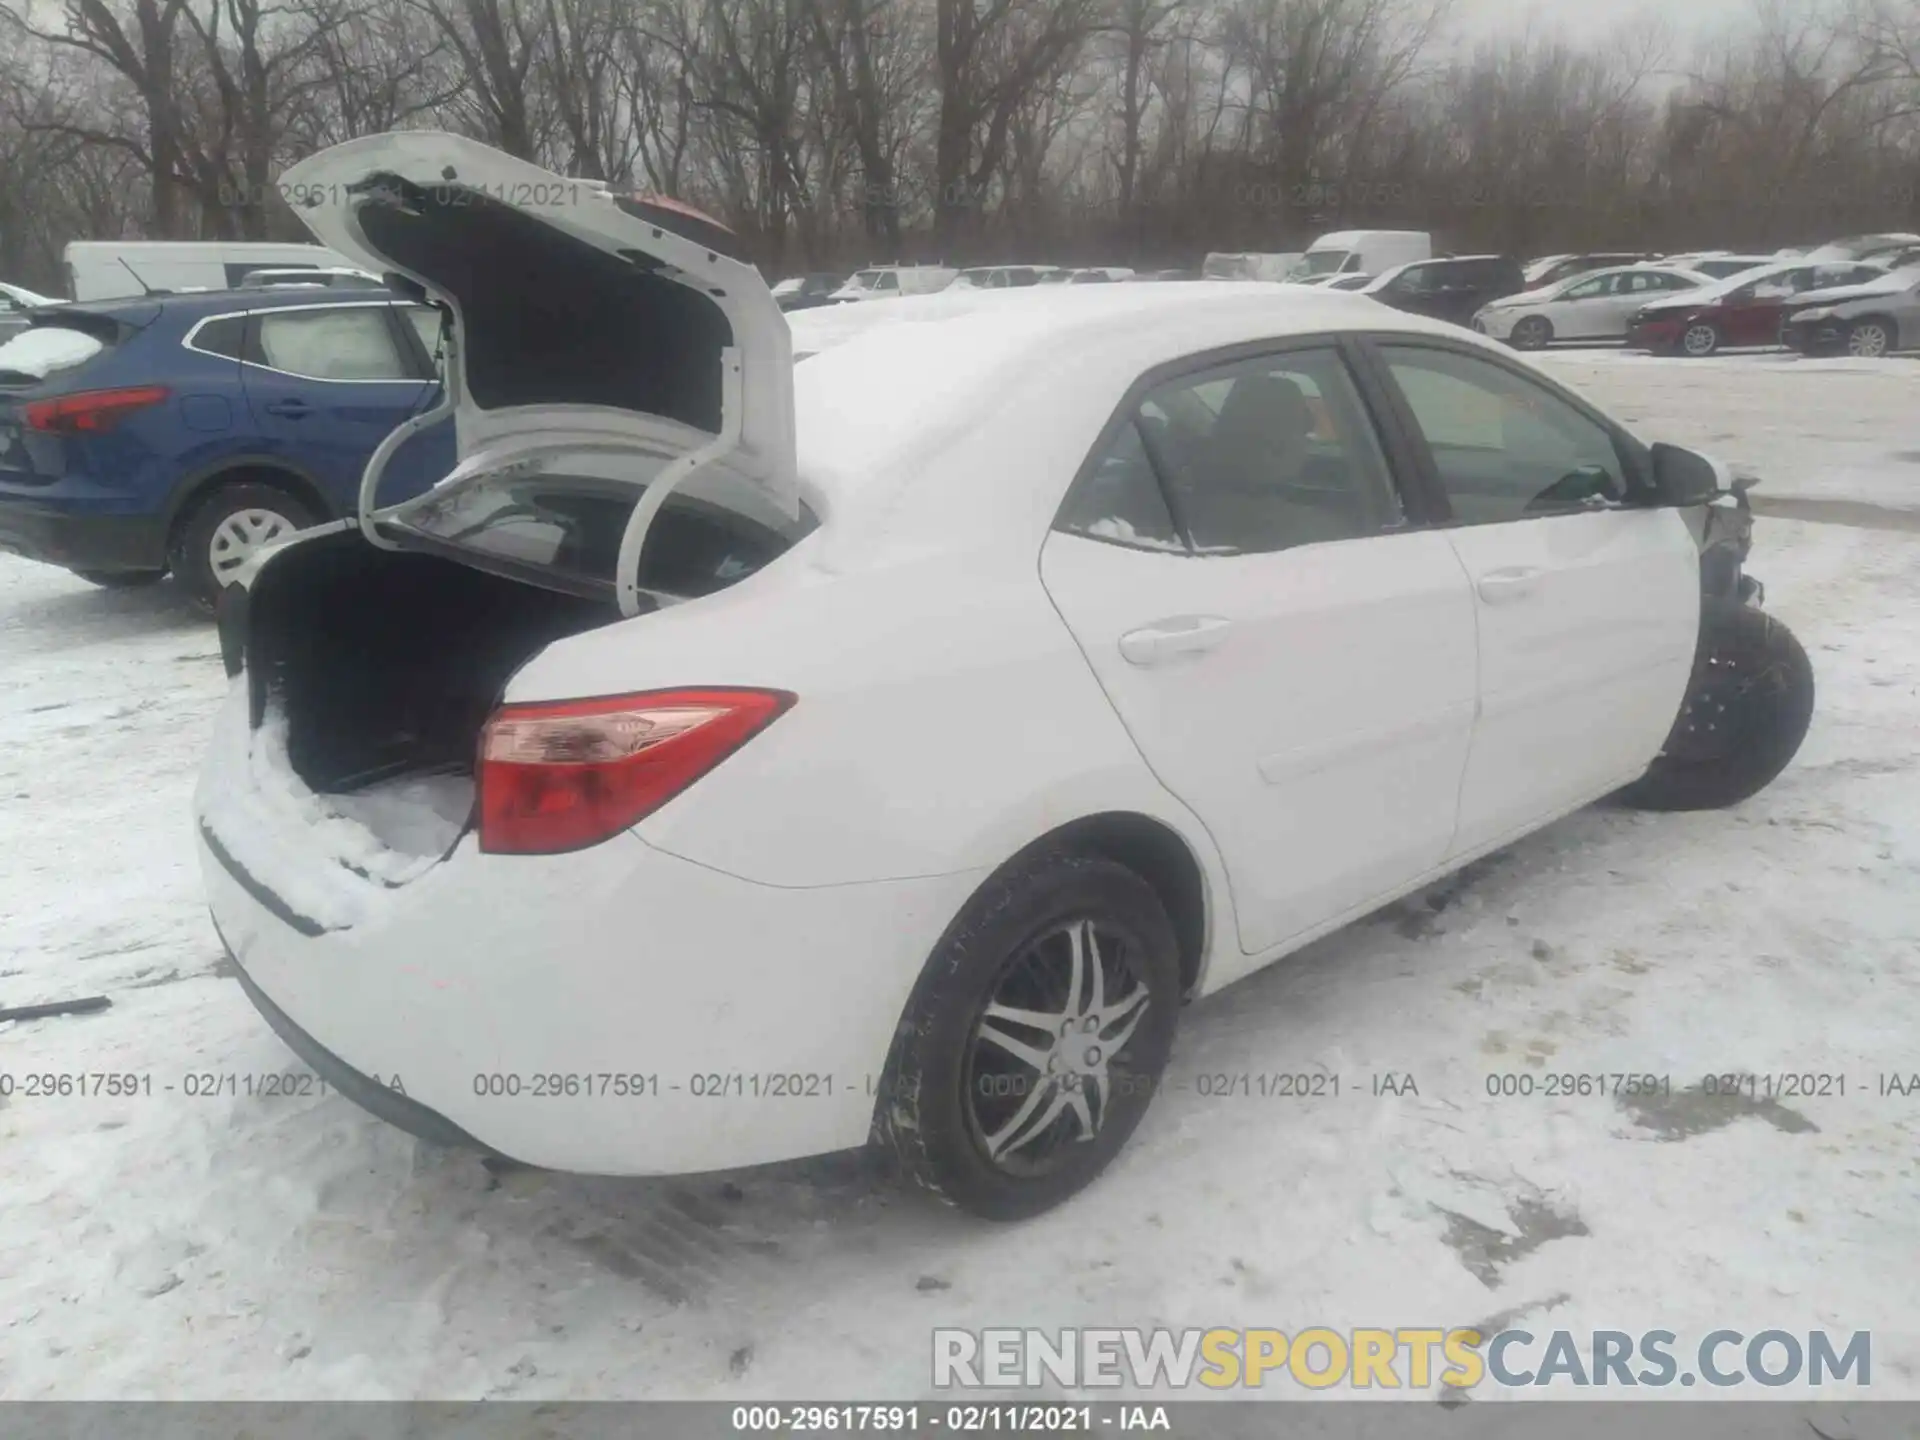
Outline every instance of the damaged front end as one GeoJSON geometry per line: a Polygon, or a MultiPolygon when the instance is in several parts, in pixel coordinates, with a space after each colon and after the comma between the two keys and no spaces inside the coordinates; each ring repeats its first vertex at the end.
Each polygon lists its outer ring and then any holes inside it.
{"type": "Polygon", "coordinates": [[[1759,483],[1757,476],[1744,472],[1731,475],[1726,485],[1705,504],[1696,534],[1701,548],[1702,596],[1704,603],[1759,606],[1764,603],[1764,588],[1758,580],[1745,573],[1744,567],[1751,550],[1754,512],[1748,492],[1759,483]]]}

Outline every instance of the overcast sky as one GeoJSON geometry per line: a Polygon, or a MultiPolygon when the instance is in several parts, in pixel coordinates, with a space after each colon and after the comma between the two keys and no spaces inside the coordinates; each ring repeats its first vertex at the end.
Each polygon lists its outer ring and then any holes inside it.
{"type": "MultiPolygon", "coordinates": [[[[1592,38],[1639,19],[1663,19],[1681,35],[1712,29],[1754,11],[1754,0],[1683,0],[1679,3],[1643,3],[1639,0],[1455,0],[1455,29],[1467,34],[1484,35],[1522,30],[1530,17],[1541,31],[1562,31],[1572,38],[1592,38]]],[[[1797,0],[1785,0],[1791,7],[1797,0]]]]}

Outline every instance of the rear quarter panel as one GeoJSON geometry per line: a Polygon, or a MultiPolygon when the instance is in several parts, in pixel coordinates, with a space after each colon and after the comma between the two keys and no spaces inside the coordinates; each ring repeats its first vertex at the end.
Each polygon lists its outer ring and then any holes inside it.
{"type": "Polygon", "coordinates": [[[508,688],[509,700],[711,684],[769,686],[794,692],[798,703],[765,732],[637,828],[648,844],[763,885],[802,887],[903,879],[997,866],[1027,844],[1069,821],[1110,810],[1149,814],[1182,835],[1211,876],[1220,872],[1202,826],[1151,776],[1029,565],[1017,562],[984,574],[977,556],[921,557],[871,571],[771,583],[781,567],[806,565],[798,551],[768,574],[715,597],[561,642],[529,665],[508,688]]]}

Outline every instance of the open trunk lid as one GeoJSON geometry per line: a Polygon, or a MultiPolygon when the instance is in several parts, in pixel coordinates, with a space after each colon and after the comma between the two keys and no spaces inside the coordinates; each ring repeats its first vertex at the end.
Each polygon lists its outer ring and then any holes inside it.
{"type": "Polygon", "coordinates": [[[408,544],[410,506],[443,516],[455,491],[486,491],[551,475],[569,484],[583,475],[639,495],[625,521],[615,576],[622,614],[641,613],[635,565],[649,525],[672,491],[690,480],[712,502],[796,521],[802,514],[795,465],[791,343],[785,318],[756,268],[726,252],[732,237],[721,226],[669,202],[637,200],[557,175],[463,137],[433,131],[369,136],[321,151],[285,173],[284,188],[313,237],[355,265],[409,282],[450,317],[441,339],[446,389],[442,404],[402,426],[372,457],[363,480],[359,522],[368,539],[386,549],[408,544]],[[387,459],[407,436],[451,413],[461,462],[427,495],[376,513],[371,501],[387,459]]]}

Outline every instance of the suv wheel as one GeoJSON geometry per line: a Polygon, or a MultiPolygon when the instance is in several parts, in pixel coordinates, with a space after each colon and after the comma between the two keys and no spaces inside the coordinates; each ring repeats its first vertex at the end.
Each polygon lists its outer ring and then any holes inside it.
{"type": "Polygon", "coordinates": [[[1168,1061],[1181,995],[1178,948],[1172,925],[1154,890],[1137,873],[1107,859],[1057,852],[1029,859],[989,882],[961,913],[930,960],[903,1017],[876,1110],[876,1137],[892,1150],[909,1178],[971,1214],[1002,1221],[1027,1218],[1056,1206],[1092,1182],[1121,1149],[1147,1109],[1168,1061]]]}
{"type": "Polygon", "coordinates": [[[210,609],[226,584],[258,550],[317,522],[307,506],[273,485],[255,482],[238,482],[219,487],[199,503],[179,531],[172,568],[198,603],[210,609]]]}

